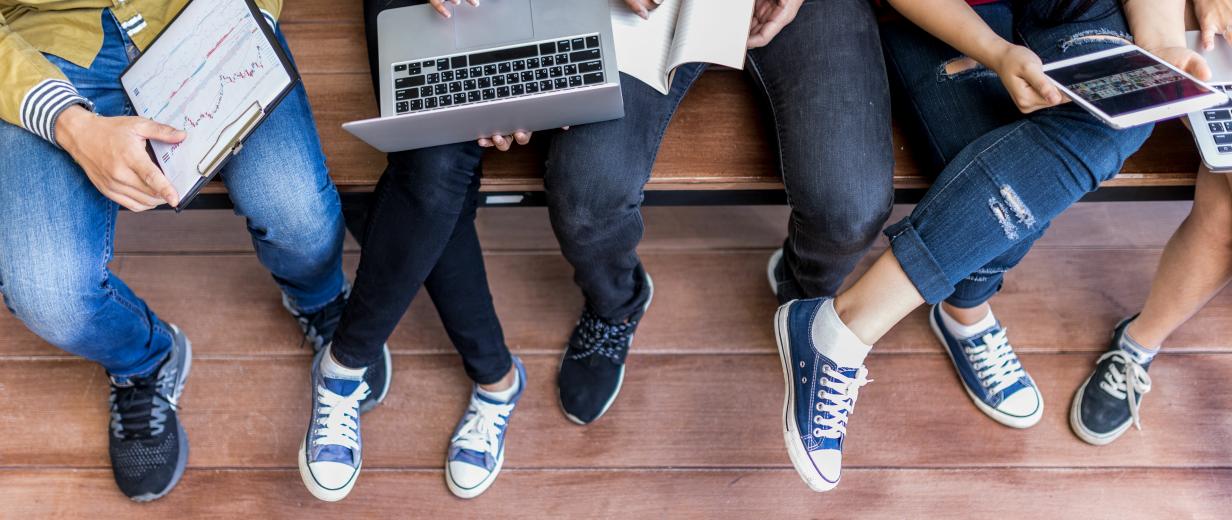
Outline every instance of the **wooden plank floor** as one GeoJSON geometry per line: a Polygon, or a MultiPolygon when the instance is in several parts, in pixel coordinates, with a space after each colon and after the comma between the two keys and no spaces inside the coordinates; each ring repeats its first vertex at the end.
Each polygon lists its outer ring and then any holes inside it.
{"type": "MultiPolygon", "coordinates": [[[[464,404],[468,384],[426,297],[418,299],[390,342],[395,354],[394,386],[386,404],[365,419],[366,469],[353,495],[342,505],[320,505],[303,490],[293,463],[306,413],[308,351],[279,305],[277,290],[255,259],[241,220],[223,211],[120,215],[115,270],[161,314],[191,334],[197,358],[182,406],[192,441],[190,469],[177,491],[158,503],[140,507],[125,500],[112,484],[106,456],[106,389],[103,371],[40,342],[9,315],[0,316],[0,432],[0,517],[239,516],[281,517],[338,515],[436,517],[449,514],[539,517],[748,517],[759,514],[823,517],[1023,517],[1218,518],[1232,505],[1232,323],[1232,292],[1220,296],[1175,336],[1151,373],[1157,386],[1144,402],[1144,429],[1102,449],[1088,446],[1071,435],[1065,414],[1072,394],[1105,344],[1109,326],[1140,305],[1163,244],[1189,208],[1183,203],[1081,204],[1062,217],[1010,279],[994,304],[1045,397],[1047,414],[1040,425],[1025,432],[1006,429],[985,418],[968,401],[920,312],[908,318],[878,346],[868,363],[875,382],[866,388],[852,423],[846,477],[836,492],[811,494],[791,469],[775,424],[781,407],[781,379],[769,324],[775,305],[764,280],[764,261],[782,239],[786,210],[778,207],[649,208],[642,256],[657,282],[656,302],[636,340],[625,390],[607,417],[585,429],[565,421],[555,402],[553,380],[559,352],[581,304],[541,209],[483,209],[480,222],[493,289],[510,344],[528,364],[530,387],[511,434],[506,472],[488,494],[470,503],[454,499],[444,487],[440,469],[449,433],[464,404]]],[[[353,269],[358,251],[349,241],[346,266],[353,269]]]]}

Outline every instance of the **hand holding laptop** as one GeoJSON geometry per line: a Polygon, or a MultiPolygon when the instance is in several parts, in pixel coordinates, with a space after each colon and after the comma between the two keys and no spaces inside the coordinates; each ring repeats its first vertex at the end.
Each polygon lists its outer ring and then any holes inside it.
{"type": "Polygon", "coordinates": [[[1206,51],[1214,50],[1216,35],[1221,34],[1228,43],[1232,44],[1232,0],[1193,0],[1194,12],[1200,31],[1200,38],[1201,48],[1206,51]]]}

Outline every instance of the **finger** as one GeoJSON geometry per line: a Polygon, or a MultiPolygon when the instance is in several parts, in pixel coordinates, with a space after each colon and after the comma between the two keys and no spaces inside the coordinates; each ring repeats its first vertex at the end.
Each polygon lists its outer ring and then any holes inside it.
{"type": "Polygon", "coordinates": [[[1010,91],[1015,103],[1022,113],[1029,113],[1050,105],[1049,101],[1044,98],[1029,84],[1024,81],[1018,81],[1010,91]]]}
{"type": "Polygon", "coordinates": [[[149,120],[141,120],[134,128],[135,132],[141,137],[167,143],[175,144],[183,141],[188,136],[185,132],[176,128],[149,120]]]}
{"type": "Polygon", "coordinates": [[[148,209],[156,207],[164,203],[164,200],[152,195],[145,193],[138,189],[126,186],[116,187],[113,193],[121,197],[127,198],[132,201],[141,208],[148,209]]]}
{"type": "Polygon", "coordinates": [[[148,187],[143,184],[135,173],[126,169],[122,172],[117,172],[112,175],[111,181],[106,188],[109,198],[115,196],[125,198],[140,206],[148,208],[155,207],[164,201],[155,194],[148,191],[148,187]]]}
{"type": "Polygon", "coordinates": [[[1042,71],[1042,68],[1033,67],[1026,70],[1022,77],[1030,86],[1033,91],[1048,105],[1055,105],[1062,102],[1063,98],[1059,90],[1042,71]]]}
{"type": "Polygon", "coordinates": [[[172,206],[177,206],[179,203],[179,195],[161,170],[157,166],[147,161],[145,164],[141,164],[133,165],[133,169],[145,184],[150,189],[164,201],[172,206]]]}
{"type": "Polygon", "coordinates": [[[489,148],[495,146],[492,140],[488,138],[482,138],[478,140],[478,144],[482,147],[489,148]]]}
{"type": "Polygon", "coordinates": [[[451,14],[449,10],[445,7],[443,0],[431,0],[431,4],[434,9],[441,15],[445,18],[450,18],[451,14]]]}
{"type": "Polygon", "coordinates": [[[478,7],[480,4],[479,0],[467,0],[469,4],[473,6],[474,7],[478,7]]]}
{"type": "Polygon", "coordinates": [[[518,145],[525,145],[529,143],[531,138],[532,133],[524,132],[516,132],[514,135],[514,139],[518,145]]]}
{"type": "Polygon", "coordinates": [[[1232,24],[1224,26],[1221,32],[1225,40],[1230,44],[1232,44],[1232,24]]]}
{"type": "Polygon", "coordinates": [[[642,0],[625,0],[626,5],[635,13],[644,19],[649,19],[649,12],[647,7],[642,0]]]}
{"type": "Polygon", "coordinates": [[[497,135],[492,138],[498,150],[503,152],[510,150],[511,142],[507,136],[497,135]]]}
{"type": "Polygon", "coordinates": [[[1200,56],[1195,54],[1191,54],[1185,65],[1184,70],[1200,80],[1206,81],[1212,77],[1212,72],[1206,60],[1200,56]]]}
{"type": "Polygon", "coordinates": [[[129,197],[113,192],[109,193],[105,193],[104,195],[121,206],[134,212],[142,212],[153,208],[153,206],[141,203],[129,197]]]}
{"type": "Polygon", "coordinates": [[[1218,30],[1216,23],[1213,21],[1207,21],[1202,24],[1200,33],[1201,47],[1204,50],[1209,50],[1213,49],[1216,34],[1218,30]]]}

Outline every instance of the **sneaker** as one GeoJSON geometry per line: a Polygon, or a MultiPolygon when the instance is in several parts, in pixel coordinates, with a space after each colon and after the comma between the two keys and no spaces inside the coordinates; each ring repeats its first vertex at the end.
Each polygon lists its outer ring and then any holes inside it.
{"type": "MultiPolygon", "coordinates": [[[[576,424],[586,425],[598,419],[610,408],[620,391],[626,370],[625,361],[640,319],[632,319],[619,323],[608,322],[593,312],[587,307],[583,312],[571,336],[561,361],[558,377],[558,384],[560,404],[567,418],[576,424]]],[[[643,308],[643,314],[653,300],[653,285],[650,276],[646,275],[645,282],[650,290],[643,308]]]]}
{"type": "Polygon", "coordinates": [[[111,377],[109,454],[115,479],[122,492],[134,501],[147,502],[163,497],[173,489],[182,476],[185,469],[189,451],[187,435],[178,419],[178,402],[191,367],[191,343],[177,327],[169,325],[173,338],[173,345],[167,357],[154,373],[146,377],[121,378],[111,377]]]}
{"type": "MultiPolygon", "coordinates": [[[[314,353],[320,353],[326,345],[331,343],[350,295],[351,287],[347,284],[342,293],[320,310],[310,313],[305,313],[297,310],[285,292],[282,296],[283,307],[298,321],[306,342],[313,346],[314,353]]],[[[392,361],[388,344],[384,344],[381,361],[367,368],[364,381],[369,384],[370,394],[361,404],[360,413],[366,413],[382,403],[387,395],[392,374],[392,361]]]]}
{"type": "Polygon", "coordinates": [[[362,466],[362,442],[360,434],[360,402],[371,393],[363,376],[350,379],[327,377],[322,372],[321,363],[330,350],[326,348],[315,356],[311,375],[313,412],[307,432],[300,449],[298,465],[303,481],[312,495],[321,500],[333,502],[345,498],[353,487],[362,466]]]}
{"type": "Polygon", "coordinates": [[[481,394],[477,385],[473,388],[468,408],[456,428],[449,448],[445,465],[445,475],[448,488],[456,496],[466,499],[477,497],[489,488],[502,468],[505,457],[505,440],[510,417],[526,387],[526,371],[520,359],[514,357],[513,362],[518,376],[518,387],[513,396],[506,402],[497,401],[481,394]]]}
{"type": "Polygon", "coordinates": [[[1143,396],[1151,390],[1151,380],[1147,372],[1150,365],[1149,361],[1140,364],[1132,354],[1120,348],[1121,338],[1130,320],[1121,321],[1114,330],[1111,348],[1098,359],[1096,369],[1077,390],[1071,407],[1070,418],[1071,427],[1077,436],[1085,442],[1095,445],[1105,445],[1115,440],[1127,430],[1131,424],[1141,430],[1139,410],[1143,396]]]}
{"type": "Polygon", "coordinates": [[[840,480],[842,452],[845,442],[847,422],[856,402],[860,388],[871,381],[865,366],[853,367],[841,366],[824,353],[827,346],[814,344],[811,332],[813,320],[819,309],[828,299],[794,300],[780,307],[776,314],[776,337],[785,380],[785,393],[782,428],[789,456],[796,470],[811,489],[818,492],[832,490],[840,480]]]}
{"type": "Polygon", "coordinates": [[[934,333],[941,342],[952,361],[964,389],[977,408],[1000,424],[1015,428],[1028,428],[1038,423],[1042,417],[1044,406],[1042,396],[1031,377],[1023,368],[1007,338],[1007,330],[999,323],[973,337],[962,339],[954,337],[944,326],[939,313],[943,312],[940,305],[934,305],[930,314],[930,324],[934,333]]]}

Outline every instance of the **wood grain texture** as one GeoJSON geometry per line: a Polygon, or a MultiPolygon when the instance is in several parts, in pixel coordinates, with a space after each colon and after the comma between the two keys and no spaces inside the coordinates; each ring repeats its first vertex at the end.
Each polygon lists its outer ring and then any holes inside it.
{"type": "MultiPolygon", "coordinates": [[[[1041,387],[1047,407],[1041,424],[1026,431],[1004,429],[980,413],[964,393],[945,354],[875,355],[867,362],[874,382],[863,389],[849,428],[846,464],[851,467],[1181,467],[1232,467],[1232,450],[1225,441],[1232,433],[1232,387],[1225,382],[1232,369],[1232,356],[1203,354],[1163,356],[1151,367],[1155,386],[1142,405],[1144,431],[1132,431],[1113,445],[1096,448],[1081,442],[1069,430],[1067,410],[1073,392],[1092,369],[1096,354],[1026,354],[1021,360],[1041,387]]],[[[783,384],[778,355],[646,355],[634,353],[620,398],[603,419],[584,429],[566,420],[557,403],[555,384],[558,354],[523,355],[530,383],[510,430],[506,468],[788,468],[780,427],[783,384]]],[[[308,354],[298,356],[277,358],[197,359],[182,402],[182,419],[192,440],[192,468],[292,468],[308,417],[308,354]]],[[[86,361],[9,361],[0,366],[8,413],[0,415],[0,459],[6,467],[37,466],[106,467],[106,385],[102,371],[86,361]]],[[[436,469],[441,463],[453,428],[470,392],[456,355],[395,356],[393,382],[386,403],[364,418],[365,468],[436,469]]]]}
{"type": "Polygon", "coordinates": [[[105,470],[25,470],[0,473],[0,508],[18,518],[240,518],[454,518],[689,518],[726,519],[771,518],[850,518],[889,519],[942,517],[955,519],[1106,518],[1155,520],[1161,518],[1221,518],[1232,503],[1232,470],[1101,469],[1097,470],[1037,469],[913,470],[851,468],[845,471],[842,486],[825,494],[810,493],[791,470],[646,471],[538,471],[506,470],[484,497],[466,502],[449,495],[439,471],[364,471],[352,494],[343,503],[318,503],[304,490],[297,473],[290,470],[190,470],[174,493],[152,504],[135,504],[122,498],[105,470]]]}

